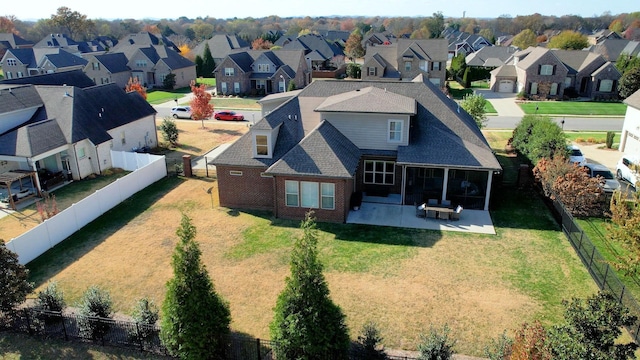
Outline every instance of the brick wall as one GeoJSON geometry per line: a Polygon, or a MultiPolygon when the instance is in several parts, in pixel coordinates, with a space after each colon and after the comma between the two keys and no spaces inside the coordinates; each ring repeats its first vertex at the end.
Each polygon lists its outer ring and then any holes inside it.
{"type": "Polygon", "coordinates": [[[260,174],[266,170],[266,168],[252,168],[221,166],[217,166],[218,187],[220,206],[235,208],[240,208],[273,211],[273,177],[262,177],[260,174]],[[231,175],[229,171],[241,171],[243,175],[239,176],[231,175]]]}
{"type": "Polygon", "coordinates": [[[350,206],[349,202],[351,194],[353,190],[353,183],[352,179],[338,179],[316,178],[286,177],[276,177],[277,188],[276,195],[277,208],[276,217],[288,219],[304,219],[305,214],[311,209],[300,207],[290,207],[285,205],[285,180],[306,181],[312,181],[320,183],[335,183],[335,210],[313,209],[317,221],[326,222],[345,223],[350,206]]]}

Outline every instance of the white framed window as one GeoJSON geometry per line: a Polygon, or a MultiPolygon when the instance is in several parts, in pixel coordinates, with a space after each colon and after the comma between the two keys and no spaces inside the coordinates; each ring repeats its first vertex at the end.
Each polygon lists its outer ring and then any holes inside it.
{"type": "Polygon", "coordinates": [[[12,79],[13,77],[11,72],[7,71],[6,73],[5,71],[5,75],[7,79],[12,79]]]}
{"type": "Polygon", "coordinates": [[[258,64],[257,67],[257,72],[270,72],[270,64],[258,64]]]}
{"type": "Polygon", "coordinates": [[[141,60],[136,60],[136,67],[147,67],[147,61],[143,59],[139,59],[141,60]]]}
{"type": "Polygon", "coordinates": [[[433,70],[439,71],[440,69],[440,62],[435,62],[431,63],[433,64],[433,70]]]}
{"type": "Polygon", "coordinates": [[[226,68],[224,69],[225,73],[225,76],[234,76],[235,74],[235,68],[226,68]]]}
{"type": "Polygon", "coordinates": [[[335,209],[335,184],[331,183],[321,183],[321,203],[320,205],[322,209],[333,210],[335,209]]]}
{"type": "Polygon", "coordinates": [[[256,155],[261,156],[268,156],[269,154],[268,138],[267,135],[255,135],[256,153],[256,155]]]}
{"type": "Polygon", "coordinates": [[[388,142],[402,142],[402,138],[403,122],[400,120],[388,120],[388,142]]]}
{"type": "Polygon", "coordinates": [[[551,86],[550,91],[550,95],[553,96],[557,95],[558,91],[558,83],[552,83],[551,86]]]}
{"type": "Polygon", "coordinates": [[[603,92],[611,92],[613,88],[613,80],[607,79],[606,80],[602,80],[600,81],[600,85],[598,91],[603,92]]]}
{"type": "Polygon", "coordinates": [[[440,78],[429,78],[429,81],[433,84],[437,86],[440,86],[441,83],[440,78]]]}
{"type": "Polygon", "coordinates": [[[298,183],[297,181],[285,180],[285,200],[286,206],[293,207],[299,207],[299,194],[298,183]]]}
{"type": "Polygon", "coordinates": [[[230,170],[229,173],[232,176],[243,176],[243,172],[241,171],[234,170],[230,170]]]}
{"type": "Polygon", "coordinates": [[[405,71],[410,71],[411,69],[412,62],[410,61],[405,61],[404,63],[404,67],[405,71]]]}
{"type": "Polygon", "coordinates": [[[24,77],[23,72],[19,71],[16,73],[16,74],[18,78],[20,78],[24,77]]]}
{"type": "Polygon", "coordinates": [[[371,76],[376,76],[377,74],[377,68],[375,67],[368,67],[368,75],[371,76]]]}
{"type": "Polygon", "coordinates": [[[553,65],[541,65],[540,70],[540,75],[553,75],[553,65]]]}
{"type": "Polygon", "coordinates": [[[395,163],[391,161],[371,160],[365,160],[364,165],[364,183],[369,184],[390,185],[394,185],[395,175],[395,163]]]}
{"type": "Polygon", "coordinates": [[[265,89],[266,87],[266,80],[257,80],[256,83],[256,89],[265,89]]]}
{"type": "Polygon", "coordinates": [[[227,88],[227,84],[226,82],[222,82],[221,85],[221,92],[224,94],[226,94],[228,89],[227,88]]]}
{"type": "Polygon", "coordinates": [[[239,93],[240,91],[240,83],[238,82],[234,82],[234,93],[239,93]]]}
{"type": "Polygon", "coordinates": [[[420,60],[419,62],[419,66],[420,70],[427,72],[428,70],[427,61],[423,60],[420,60]]]}
{"type": "Polygon", "coordinates": [[[92,62],[92,66],[93,70],[100,70],[100,63],[98,62],[92,62]]]}
{"type": "Polygon", "coordinates": [[[531,82],[530,94],[532,95],[536,95],[538,92],[538,83],[534,82],[532,84],[531,82]]]}
{"type": "Polygon", "coordinates": [[[282,80],[278,82],[279,86],[279,92],[285,92],[285,88],[286,84],[284,80],[282,80]]]}
{"type": "Polygon", "coordinates": [[[85,158],[86,156],[85,152],[85,148],[83,147],[82,147],[77,150],[78,158],[81,159],[85,158]]]}
{"type": "Polygon", "coordinates": [[[301,181],[300,183],[301,203],[301,207],[308,208],[319,208],[319,187],[317,182],[311,182],[301,181]]]}
{"type": "Polygon", "coordinates": [[[566,77],[564,81],[564,84],[565,88],[570,88],[571,86],[571,79],[570,77],[566,77]]]}

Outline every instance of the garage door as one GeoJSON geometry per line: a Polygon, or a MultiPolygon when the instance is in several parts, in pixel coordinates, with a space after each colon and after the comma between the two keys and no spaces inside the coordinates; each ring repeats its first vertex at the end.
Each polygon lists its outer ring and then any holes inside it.
{"type": "Polygon", "coordinates": [[[513,88],[514,88],[512,80],[501,80],[499,83],[499,85],[498,92],[502,92],[500,93],[507,92],[513,92],[513,88]]]}
{"type": "Polygon", "coordinates": [[[640,154],[640,138],[636,135],[630,132],[627,132],[626,140],[625,142],[624,153],[627,154],[640,154]]]}

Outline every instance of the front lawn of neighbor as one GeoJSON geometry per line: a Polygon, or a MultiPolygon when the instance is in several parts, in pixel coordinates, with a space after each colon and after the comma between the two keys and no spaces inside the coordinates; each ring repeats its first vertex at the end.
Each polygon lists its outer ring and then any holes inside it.
{"type": "Polygon", "coordinates": [[[538,102],[530,101],[518,103],[526,115],[527,114],[553,115],[596,116],[624,116],[626,111],[626,104],[613,102],[589,102],[567,101],[542,101],[538,102]]]}
{"type": "MultiPolygon", "coordinates": [[[[352,338],[356,338],[363,324],[370,320],[376,321],[383,335],[385,347],[395,349],[416,349],[420,335],[432,326],[450,325],[458,353],[480,356],[491,339],[508,330],[510,334],[523,323],[538,319],[545,324],[557,323],[562,317],[561,301],[573,297],[586,297],[598,289],[537,194],[494,183],[496,196],[492,200],[492,216],[498,235],[486,235],[341,224],[318,223],[320,256],[333,300],[345,311],[352,338]]],[[[269,338],[268,326],[272,319],[276,299],[289,272],[288,258],[294,239],[300,236],[299,221],[274,219],[269,212],[241,211],[218,206],[217,185],[215,179],[170,177],[159,181],[126,201],[29,265],[32,280],[40,291],[49,280],[57,280],[69,304],[74,304],[89,286],[95,284],[109,290],[117,311],[129,314],[137,298],[148,296],[160,304],[164,298],[166,281],[172,276],[170,261],[177,239],[175,233],[182,213],[188,214],[196,227],[203,260],[219,293],[230,303],[233,330],[261,338],[269,338]]],[[[222,132],[211,126],[210,130],[193,133],[212,142],[222,132]]],[[[519,162],[499,152],[498,156],[506,171],[517,167],[504,165],[519,162]]],[[[503,139],[490,140],[497,151],[504,148],[503,139]]],[[[177,122],[180,129],[186,122],[177,122]]]]}
{"type": "MultiPolygon", "coordinates": [[[[565,136],[566,134],[568,140],[573,141],[579,143],[602,144],[606,144],[606,136],[607,132],[601,131],[592,131],[588,132],[582,131],[565,131],[565,136]]],[[[615,148],[620,143],[620,139],[621,133],[616,131],[613,142],[615,148]]]]}
{"type": "Polygon", "coordinates": [[[161,89],[151,90],[147,92],[147,102],[153,105],[171,101],[177,98],[179,100],[186,94],[190,93],[191,90],[190,87],[183,87],[185,88],[176,89],[172,91],[163,90],[161,89]]]}
{"type": "Polygon", "coordinates": [[[210,103],[214,105],[214,110],[219,109],[241,109],[254,110],[259,111],[261,108],[257,101],[261,98],[235,98],[237,97],[229,98],[220,98],[213,96],[210,103]]]}

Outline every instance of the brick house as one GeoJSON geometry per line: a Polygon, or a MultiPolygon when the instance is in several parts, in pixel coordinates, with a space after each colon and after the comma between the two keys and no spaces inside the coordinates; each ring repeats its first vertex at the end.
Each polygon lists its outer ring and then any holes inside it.
{"type": "Polygon", "coordinates": [[[302,219],[309,209],[313,209],[319,221],[344,222],[351,208],[352,194],[362,192],[368,195],[393,197],[400,204],[411,205],[429,198],[445,199],[469,209],[488,210],[493,177],[501,168],[484,137],[472,118],[429,81],[420,76],[410,82],[394,81],[315,81],[295,95],[284,99],[282,104],[267,114],[246,133],[212,161],[217,170],[220,205],[235,208],[269,210],[279,218],[302,219]]]}

